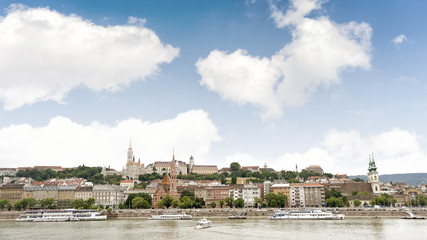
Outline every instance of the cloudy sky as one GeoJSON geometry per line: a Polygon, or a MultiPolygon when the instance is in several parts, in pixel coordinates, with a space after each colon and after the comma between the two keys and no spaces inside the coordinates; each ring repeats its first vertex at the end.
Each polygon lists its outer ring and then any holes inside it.
{"type": "Polygon", "coordinates": [[[170,161],[174,150],[177,159],[187,161],[193,155],[197,164],[216,164],[220,169],[235,161],[243,165],[267,165],[279,170],[301,169],[316,163],[330,173],[366,174],[370,154],[374,154],[380,174],[393,173],[427,172],[427,28],[426,1],[317,0],[165,1],[110,1],[106,0],[48,1],[16,1],[3,0],[0,6],[0,167],[12,167],[42,165],[79,166],[110,166],[119,170],[124,166],[130,139],[136,158],[147,164],[157,161],[170,161]]]}

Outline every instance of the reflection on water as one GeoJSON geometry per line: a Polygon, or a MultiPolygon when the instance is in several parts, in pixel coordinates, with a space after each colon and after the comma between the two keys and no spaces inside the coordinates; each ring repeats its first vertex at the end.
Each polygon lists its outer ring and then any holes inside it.
{"type": "Polygon", "coordinates": [[[301,239],[313,239],[317,240],[326,239],[406,239],[427,239],[427,220],[379,219],[348,219],[341,221],[326,220],[320,221],[296,221],[257,219],[236,220],[220,219],[211,219],[213,227],[205,229],[195,229],[194,225],[198,219],[183,221],[153,221],[137,219],[128,219],[126,220],[110,220],[98,222],[50,222],[30,223],[10,221],[0,221],[0,239],[7,239],[124,239],[152,239],[156,240],[169,239],[218,239],[222,240],[235,239],[290,239],[294,240],[301,239]]]}

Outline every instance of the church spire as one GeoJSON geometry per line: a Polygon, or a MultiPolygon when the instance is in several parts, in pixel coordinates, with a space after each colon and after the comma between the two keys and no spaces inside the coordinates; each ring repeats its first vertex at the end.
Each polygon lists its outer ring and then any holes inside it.
{"type": "Polygon", "coordinates": [[[171,168],[170,177],[171,181],[170,182],[170,193],[169,191],[170,196],[175,197],[173,198],[178,198],[177,185],[177,177],[176,166],[176,162],[174,154],[174,149],[173,152],[173,156],[171,164],[171,168]]]}

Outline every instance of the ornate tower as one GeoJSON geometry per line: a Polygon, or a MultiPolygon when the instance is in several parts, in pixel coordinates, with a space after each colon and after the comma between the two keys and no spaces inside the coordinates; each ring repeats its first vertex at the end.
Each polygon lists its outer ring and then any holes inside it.
{"type": "Polygon", "coordinates": [[[178,198],[177,185],[177,177],[176,166],[176,162],[174,154],[173,153],[173,158],[171,164],[170,181],[170,189],[169,194],[171,197],[178,198]]]}
{"type": "Polygon", "coordinates": [[[377,194],[380,193],[380,185],[379,178],[376,165],[375,166],[375,162],[373,154],[369,156],[369,160],[368,175],[368,183],[371,183],[371,186],[373,193],[377,194]]]}
{"type": "Polygon", "coordinates": [[[134,157],[132,148],[131,144],[131,140],[130,143],[127,154],[127,162],[131,162],[134,161],[134,157]]]}
{"type": "Polygon", "coordinates": [[[190,158],[188,171],[186,172],[191,173],[192,173],[192,171],[194,164],[194,159],[192,155],[190,158]]]}

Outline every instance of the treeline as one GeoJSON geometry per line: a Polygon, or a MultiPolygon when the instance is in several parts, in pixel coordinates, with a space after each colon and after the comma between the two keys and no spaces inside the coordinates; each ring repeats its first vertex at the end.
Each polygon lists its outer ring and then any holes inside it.
{"type": "Polygon", "coordinates": [[[27,170],[23,171],[19,171],[16,175],[18,177],[28,177],[32,178],[37,181],[44,181],[53,178],[65,179],[68,178],[83,178],[95,184],[114,184],[119,185],[121,180],[123,180],[122,176],[114,174],[109,176],[104,177],[101,173],[102,169],[101,167],[88,167],[83,165],[76,168],[68,169],[63,170],[65,171],[56,172],[51,169],[40,170],[36,169],[27,170]]]}

